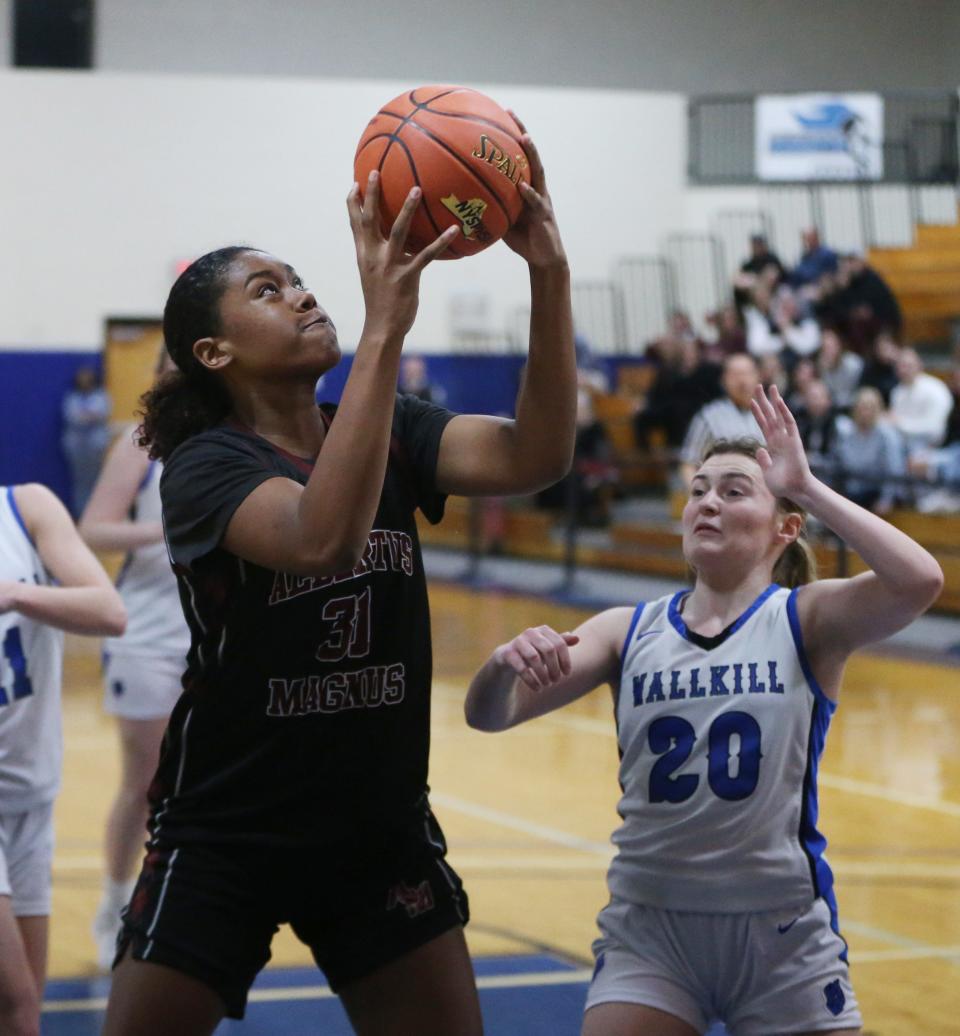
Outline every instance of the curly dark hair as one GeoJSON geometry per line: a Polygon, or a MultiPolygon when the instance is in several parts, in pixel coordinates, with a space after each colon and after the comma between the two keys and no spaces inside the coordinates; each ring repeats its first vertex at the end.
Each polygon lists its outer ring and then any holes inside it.
{"type": "Polygon", "coordinates": [[[230,268],[240,255],[259,250],[249,246],[229,246],[207,253],[189,265],[177,279],[171,289],[164,309],[163,330],[165,346],[177,369],[162,376],[140,399],[142,422],[137,431],[137,444],[147,449],[151,458],[165,460],[186,439],[220,423],[231,412],[231,399],[221,380],[205,368],[193,354],[193,345],[199,339],[219,333],[221,328],[219,305],[230,268]]]}

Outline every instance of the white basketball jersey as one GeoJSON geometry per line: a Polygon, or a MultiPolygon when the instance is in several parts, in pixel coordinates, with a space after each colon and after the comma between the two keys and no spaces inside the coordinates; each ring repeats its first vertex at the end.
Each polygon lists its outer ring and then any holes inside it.
{"type": "MultiPolygon", "coordinates": [[[[131,550],[127,556],[117,580],[117,587],[127,611],[128,619],[126,630],[121,637],[104,639],[104,650],[109,654],[147,656],[178,656],[184,659],[190,645],[190,633],[183,615],[175,576],[172,570],[165,543],[161,541],[131,550]]],[[[152,460],[134,501],[133,516],[138,520],[161,522],[162,513],[159,484],[162,465],[152,460]]]]}
{"type": "MultiPolygon", "coordinates": [[[[61,715],[60,708],[62,672],[63,632],[52,627],[29,619],[16,612],[0,613],[0,813],[25,812],[54,798],[59,785],[62,755],[61,715]]],[[[48,585],[50,581],[18,511],[11,487],[0,487],[0,580],[48,585]]]]}
{"type": "Polygon", "coordinates": [[[796,592],[772,585],[722,634],[701,647],[687,629],[679,610],[686,591],[637,607],[625,645],[616,711],[623,794],[618,807],[624,822],[612,838],[619,851],[610,868],[609,883],[613,896],[668,909],[707,912],[752,912],[807,904],[822,895],[835,913],[831,873],[822,854],[826,843],[817,830],[816,769],[835,704],[826,698],[812,674],[805,654],[796,608],[796,592]]]}

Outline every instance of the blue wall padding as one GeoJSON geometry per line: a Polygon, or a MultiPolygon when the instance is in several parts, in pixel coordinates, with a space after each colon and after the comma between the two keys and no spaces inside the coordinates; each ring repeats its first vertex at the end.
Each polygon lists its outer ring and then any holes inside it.
{"type": "Polygon", "coordinates": [[[68,472],[60,444],[62,426],[61,401],[72,382],[76,369],[86,366],[101,367],[101,351],[32,351],[0,351],[0,484],[4,485],[35,481],[48,485],[64,502],[68,500],[69,484],[68,472]]]}
{"type": "MultiPolygon", "coordinates": [[[[101,366],[100,351],[0,351],[0,485],[37,481],[47,485],[66,501],[68,497],[69,476],[60,446],[61,427],[61,401],[79,366],[101,366]]],[[[512,416],[525,355],[434,354],[425,357],[429,379],[444,390],[444,406],[458,412],[512,416]]],[[[341,395],[353,357],[349,353],[322,380],[318,395],[321,400],[338,401],[341,395]]],[[[617,366],[637,360],[606,356],[598,361],[614,385],[617,366]]]]}

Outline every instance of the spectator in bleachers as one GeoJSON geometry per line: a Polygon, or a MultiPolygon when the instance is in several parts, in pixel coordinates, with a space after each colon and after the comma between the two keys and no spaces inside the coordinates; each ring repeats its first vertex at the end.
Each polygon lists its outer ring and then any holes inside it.
{"type": "Polygon", "coordinates": [[[784,396],[788,406],[795,417],[803,405],[803,397],[808,385],[817,378],[817,369],[815,360],[809,356],[799,360],[794,367],[790,375],[788,394],[784,396]]]}
{"type": "Polygon", "coordinates": [[[943,381],[925,372],[916,350],[908,347],[901,350],[896,363],[899,384],[891,392],[890,420],[904,437],[909,456],[940,446],[945,438],[948,419],[954,403],[950,390],[943,381]]]}
{"type": "Polygon", "coordinates": [[[724,362],[721,384],[725,395],[705,405],[694,415],[682,445],[680,470],[684,487],[689,485],[708,444],[719,439],[734,439],[750,437],[763,441],[762,434],[751,409],[751,403],[760,379],[756,361],[746,352],[727,357],[724,362]]]}
{"type": "Polygon", "coordinates": [[[634,430],[637,446],[642,449],[650,448],[649,432],[657,427],[663,431],[667,446],[675,449],[680,447],[693,417],[702,406],[722,395],[720,365],[702,359],[696,341],[685,338],[670,340],[668,346],[663,343],[661,363],[656,378],[648,394],[646,405],[634,416],[634,430]]]}
{"type": "Polygon", "coordinates": [[[924,513],[960,513],[960,441],[956,441],[940,449],[911,457],[908,463],[910,473],[917,477],[926,479],[941,485],[917,493],[916,508],[924,513]]]}
{"type": "Polygon", "coordinates": [[[823,330],[821,337],[821,347],[817,359],[819,377],[826,384],[834,405],[838,411],[848,412],[852,405],[855,392],[859,386],[864,364],[861,358],[847,349],[845,341],[836,329],[828,328],[823,330]]]}
{"type": "Polygon", "coordinates": [[[71,478],[71,493],[70,510],[75,519],[83,512],[98,477],[102,461],[111,438],[110,423],[112,400],[103,385],[99,371],[92,366],[82,366],[76,370],[71,387],[64,395],[61,406],[63,425],[61,443],[71,478]]]}
{"type": "Polygon", "coordinates": [[[798,410],[795,417],[800,436],[811,465],[814,469],[822,471],[828,464],[835,443],[839,435],[840,417],[827,385],[821,379],[814,379],[807,386],[804,392],[802,405],[798,410]]]}
{"type": "Polygon", "coordinates": [[[764,234],[755,234],[750,236],[750,257],[740,265],[740,269],[734,280],[734,300],[739,309],[748,304],[751,293],[756,283],[762,277],[774,286],[778,285],[786,278],[786,271],[778,256],[770,248],[767,239],[764,234]]]}
{"type": "Polygon", "coordinates": [[[778,292],[774,302],[774,320],[779,331],[783,347],[781,357],[787,370],[791,370],[799,358],[812,356],[819,349],[821,334],[820,326],[810,313],[809,307],[802,306],[795,293],[785,285],[778,292]]]}
{"type": "Polygon", "coordinates": [[[443,405],[446,395],[445,390],[430,380],[426,360],[421,355],[409,354],[402,357],[400,366],[398,388],[401,393],[413,395],[426,402],[431,402],[438,405],[443,405]]]}
{"type": "Polygon", "coordinates": [[[836,252],[821,243],[818,229],[814,227],[803,229],[801,236],[803,250],[799,261],[789,274],[789,281],[792,286],[799,289],[815,286],[824,273],[835,274],[838,269],[838,256],[836,252]]]}
{"type": "Polygon", "coordinates": [[[569,505],[569,494],[573,488],[576,493],[576,523],[592,527],[602,526],[607,523],[609,498],[618,481],[618,474],[613,461],[613,450],[605,429],[595,412],[593,402],[593,389],[586,379],[578,384],[576,422],[576,434],[573,463],[570,471],[563,479],[537,494],[537,504],[546,509],[561,511],[569,505]]]}
{"type": "Polygon", "coordinates": [[[768,391],[775,384],[781,396],[786,397],[789,385],[789,376],[781,359],[782,354],[768,353],[758,359],[758,373],[761,383],[768,391]]]}
{"type": "Polygon", "coordinates": [[[772,289],[762,280],[757,280],[750,293],[750,300],[743,313],[745,326],[747,351],[755,358],[771,353],[779,353],[784,343],[776,318],[772,289]]]}
{"type": "Polygon", "coordinates": [[[881,329],[898,335],[902,328],[902,316],[900,307],[892,291],[877,271],[870,267],[862,256],[857,253],[849,253],[840,261],[841,281],[846,283],[842,294],[844,304],[852,324],[861,324],[870,329],[871,341],[881,329]]]}
{"type": "Polygon", "coordinates": [[[946,383],[953,400],[953,406],[948,418],[943,444],[945,446],[960,442],[960,355],[954,361],[947,378],[946,383]]]}
{"type": "Polygon", "coordinates": [[[896,363],[900,350],[900,345],[890,332],[881,332],[876,338],[873,345],[866,358],[860,380],[860,387],[873,387],[881,394],[885,406],[889,407],[892,390],[898,383],[896,363]]]}
{"type": "Polygon", "coordinates": [[[722,307],[714,313],[707,314],[706,319],[707,330],[703,343],[703,359],[721,365],[724,358],[735,353],[747,351],[746,333],[737,306],[730,304],[722,307]]]}
{"type": "Polygon", "coordinates": [[[899,494],[897,482],[891,480],[904,474],[905,462],[902,440],[890,424],[883,420],[884,412],[883,398],[874,387],[862,387],[855,394],[851,421],[841,428],[833,446],[833,459],[839,472],[836,488],[856,503],[879,514],[886,514],[892,509],[899,494]],[[845,473],[864,473],[864,477],[854,477],[845,473]]]}

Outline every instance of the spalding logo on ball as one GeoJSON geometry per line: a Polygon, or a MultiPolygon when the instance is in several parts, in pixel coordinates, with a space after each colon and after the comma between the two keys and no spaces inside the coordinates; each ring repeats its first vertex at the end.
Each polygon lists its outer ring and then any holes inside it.
{"type": "Polygon", "coordinates": [[[466,87],[434,85],[418,87],[391,100],[371,119],[359,143],[354,162],[354,176],[363,194],[370,171],[377,169],[381,177],[381,213],[385,233],[392,226],[412,186],[420,186],[423,198],[414,216],[406,246],[409,252],[418,252],[453,224],[463,230],[439,258],[451,259],[476,254],[503,237],[520,215],[523,205],[518,183],[530,181],[528,161],[519,142],[522,132],[515,120],[490,97],[466,87]]]}

